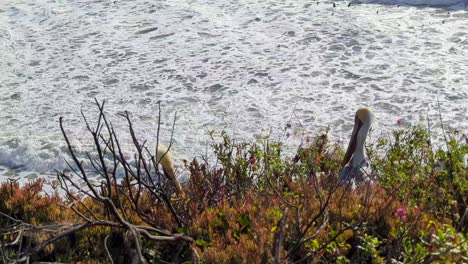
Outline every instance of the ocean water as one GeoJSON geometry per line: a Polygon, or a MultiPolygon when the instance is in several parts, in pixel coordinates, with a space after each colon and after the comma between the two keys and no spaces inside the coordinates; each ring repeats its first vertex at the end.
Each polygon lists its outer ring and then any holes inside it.
{"type": "Polygon", "coordinates": [[[158,120],[158,102],[161,102],[161,141],[167,143],[170,139],[173,116],[177,113],[173,146],[177,156],[190,158],[204,154],[209,140],[208,131],[225,129],[240,140],[251,141],[253,136],[272,130],[274,137],[294,146],[303,134],[311,135],[329,127],[333,140],[345,143],[351,132],[354,112],[359,106],[369,106],[377,117],[373,135],[381,136],[400,126],[419,123],[421,117],[428,117],[434,129],[440,126],[439,109],[447,128],[468,132],[468,12],[466,0],[352,1],[329,2],[325,1],[241,0],[180,0],[158,1],[133,0],[115,1],[39,0],[35,1],[3,0],[0,5],[0,173],[1,177],[31,179],[39,175],[52,175],[54,170],[65,169],[66,150],[58,121],[62,116],[69,135],[81,156],[89,148],[91,141],[81,117],[80,110],[93,122],[98,114],[93,99],[106,100],[106,110],[126,148],[130,151],[130,141],[126,121],[117,114],[129,110],[139,137],[154,147],[158,120]],[[289,133],[282,133],[286,124],[292,124],[289,133]]]}

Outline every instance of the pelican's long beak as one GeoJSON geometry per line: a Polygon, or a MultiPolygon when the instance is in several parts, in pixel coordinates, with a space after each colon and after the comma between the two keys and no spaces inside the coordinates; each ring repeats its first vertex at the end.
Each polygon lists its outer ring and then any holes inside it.
{"type": "Polygon", "coordinates": [[[359,117],[357,113],[355,116],[355,121],[353,130],[352,134],[346,153],[343,161],[342,166],[345,166],[350,160],[356,148],[357,139],[359,131],[363,125],[363,123],[359,117]]]}

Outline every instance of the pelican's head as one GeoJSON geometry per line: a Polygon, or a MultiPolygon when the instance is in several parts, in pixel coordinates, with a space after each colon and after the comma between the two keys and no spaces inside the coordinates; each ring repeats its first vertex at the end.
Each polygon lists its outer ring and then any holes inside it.
{"type": "Polygon", "coordinates": [[[353,130],[352,134],[343,162],[343,166],[346,165],[353,157],[353,165],[360,164],[365,157],[364,150],[364,144],[368,134],[370,128],[374,120],[374,116],[372,112],[367,108],[361,108],[356,111],[355,117],[355,121],[353,130]]]}
{"type": "Polygon", "coordinates": [[[174,176],[174,169],[172,153],[166,146],[160,143],[159,142],[156,152],[156,156],[155,158],[157,163],[161,165],[166,172],[172,177],[174,176]]]}
{"type": "Polygon", "coordinates": [[[179,194],[184,195],[184,193],[180,184],[176,176],[174,166],[174,161],[172,153],[166,146],[162,144],[158,144],[156,151],[156,153],[155,160],[157,164],[161,164],[165,173],[173,183],[176,189],[179,194]]]}

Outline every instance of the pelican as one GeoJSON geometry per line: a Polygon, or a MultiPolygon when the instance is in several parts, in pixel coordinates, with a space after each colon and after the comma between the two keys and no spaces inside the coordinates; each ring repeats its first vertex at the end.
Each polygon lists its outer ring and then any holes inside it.
{"type": "Polygon", "coordinates": [[[156,151],[156,154],[155,159],[157,163],[157,164],[161,164],[162,167],[165,174],[174,185],[178,194],[180,195],[184,195],[184,193],[180,184],[176,177],[175,171],[174,168],[174,163],[172,153],[166,146],[162,144],[158,144],[156,151]]]}
{"type": "Polygon", "coordinates": [[[367,108],[361,108],[356,111],[354,126],[349,144],[342,164],[344,167],[340,174],[340,180],[347,181],[351,181],[353,180],[357,182],[363,181],[368,174],[369,174],[367,170],[370,166],[366,156],[364,148],[366,139],[374,119],[373,113],[367,108]]]}

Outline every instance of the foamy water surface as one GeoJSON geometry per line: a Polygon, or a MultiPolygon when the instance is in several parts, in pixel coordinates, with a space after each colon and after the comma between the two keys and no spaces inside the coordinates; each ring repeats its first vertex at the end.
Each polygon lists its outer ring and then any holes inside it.
{"type": "Polygon", "coordinates": [[[391,5],[341,2],[306,1],[184,0],[156,1],[70,1],[7,1],[0,5],[0,158],[1,174],[11,177],[33,177],[31,173],[42,174],[66,167],[63,158],[66,152],[58,123],[59,116],[63,116],[66,128],[78,149],[86,150],[89,141],[80,114],[80,108],[91,118],[97,113],[93,98],[107,100],[106,109],[124,143],[130,143],[125,120],[116,114],[128,110],[131,114],[139,136],[154,145],[157,122],[158,101],[162,100],[162,141],[169,141],[173,115],[177,112],[174,148],[180,156],[192,157],[204,153],[209,130],[227,129],[238,138],[249,140],[264,129],[270,129],[279,136],[288,122],[292,124],[292,131],[305,131],[312,134],[329,126],[334,139],[346,141],[353,124],[353,112],[360,106],[371,106],[378,120],[374,133],[381,135],[398,127],[397,122],[417,123],[420,116],[429,117],[435,127],[439,123],[437,99],[447,125],[467,132],[468,104],[468,13],[465,1],[437,1],[437,7],[418,7],[406,4],[412,0],[395,2],[391,5]]]}

